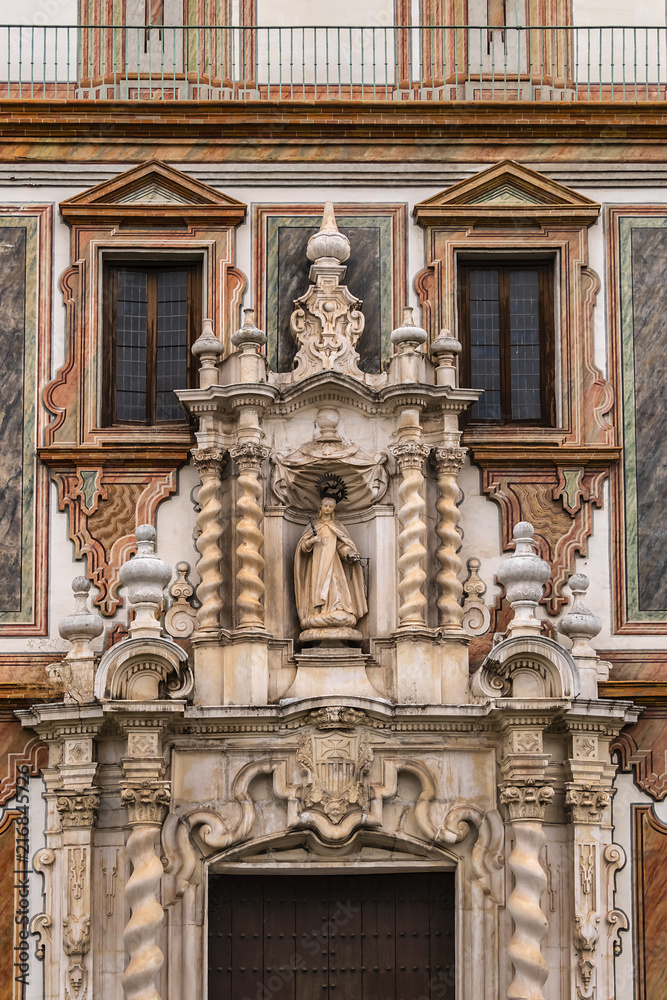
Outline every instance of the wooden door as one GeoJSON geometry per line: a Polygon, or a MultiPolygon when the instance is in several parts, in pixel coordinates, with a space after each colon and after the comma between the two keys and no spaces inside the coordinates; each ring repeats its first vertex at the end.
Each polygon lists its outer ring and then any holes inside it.
{"type": "Polygon", "coordinates": [[[209,1000],[447,1000],[454,1000],[454,875],[448,871],[400,874],[282,875],[213,875],[209,882],[209,1000]]]}

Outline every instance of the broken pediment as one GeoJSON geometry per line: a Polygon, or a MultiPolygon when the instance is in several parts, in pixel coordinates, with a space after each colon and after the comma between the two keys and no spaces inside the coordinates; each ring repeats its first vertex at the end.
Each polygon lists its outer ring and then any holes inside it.
{"type": "Polygon", "coordinates": [[[499,225],[536,224],[553,221],[569,224],[590,225],[598,218],[600,206],[590,199],[517,162],[506,160],[448,188],[415,206],[414,213],[416,219],[422,226],[473,224],[499,225]]]}
{"type": "Polygon", "coordinates": [[[220,224],[235,225],[244,220],[246,208],[244,204],[216,190],[157,160],[152,159],[61,203],[60,210],[63,218],[67,223],[107,221],[144,224],[159,221],[162,225],[214,219],[220,224]]]}

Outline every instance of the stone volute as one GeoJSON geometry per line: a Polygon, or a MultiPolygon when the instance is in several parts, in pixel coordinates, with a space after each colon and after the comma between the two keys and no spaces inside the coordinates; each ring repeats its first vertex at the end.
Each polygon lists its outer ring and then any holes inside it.
{"type": "Polygon", "coordinates": [[[514,617],[508,627],[508,635],[512,637],[520,636],[539,635],[541,631],[541,624],[535,613],[551,571],[549,564],[538,556],[534,551],[534,528],[528,521],[521,521],[514,528],[513,535],[516,543],[515,552],[500,567],[497,573],[497,580],[505,585],[508,600],[514,612],[514,617]]]}
{"type": "Polygon", "coordinates": [[[600,618],[593,614],[585,604],[584,598],[589,586],[589,578],[583,574],[575,574],[570,577],[568,584],[574,598],[571,610],[563,617],[558,626],[558,630],[574,642],[571,651],[573,656],[596,657],[596,652],[590,644],[590,640],[594,638],[601,631],[602,625],[600,618]]]}
{"type": "Polygon", "coordinates": [[[202,332],[191,348],[192,354],[200,360],[199,381],[200,388],[204,389],[218,383],[218,362],[223,351],[222,343],[213,331],[212,319],[203,319],[202,332]]]}
{"type": "Polygon", "coordinates": [[[104,624],[100,615],[89,610],[88,601],[91,584],[87,577],[79,576],[73,579],[72,586],[75,602],[75,607],[73,613],[61,620],[58,627],[61,637],[72,644],[72,648],[67,655],[67,660],[82,659],[87,659],[95,655],[90,644],[92,640],[101,635],[104,629],[104,624]]]}
{"type": "Polygon", "coordinates": [[[136,615],[129,628],[131,638],[155,638],[161,635],[159,613],[164,594],[164,589],[171,580],[171,568],[155,554],[156,531],[152,525],[144,524],[136,528],[137,554],[121,567],[120,578],[128,593],[128,600],[136,615]]]}

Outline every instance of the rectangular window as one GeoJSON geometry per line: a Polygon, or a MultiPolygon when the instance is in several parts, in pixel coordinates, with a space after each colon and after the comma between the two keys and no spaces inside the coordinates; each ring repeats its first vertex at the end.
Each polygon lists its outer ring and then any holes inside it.
{"type": "Polygon", "coordinates": [[[108,264],[105,270],[105,375],[103,415],[105,425],[133,423],[159,425],[185,421],[185,415],[173,391],[191,386],[192,365],[191,346],[201,326],[201,268],[196,264],[163,265],[108,264]]]}
{"type": "Polygon", "coordinates": [[[473,422],[555,424],[554,371],[554,320],[553,263],[517,261],[491,264],[466,262],[459,265],[459,300],[460,338],[463,346],[462,365],[462,383],[484,391],[478,402],[471,407],[469,420],[473,422]]]}

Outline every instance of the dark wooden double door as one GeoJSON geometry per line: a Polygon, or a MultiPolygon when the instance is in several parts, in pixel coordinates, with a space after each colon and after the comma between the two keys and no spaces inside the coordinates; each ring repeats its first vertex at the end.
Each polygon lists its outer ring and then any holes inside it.
{"type": "Polygon", "coordinates": [[[447,1000],[454,1000],[454,875],[448,872],[317,875],[211,875],[209,882],[209,1000],[447,1000]]]}

